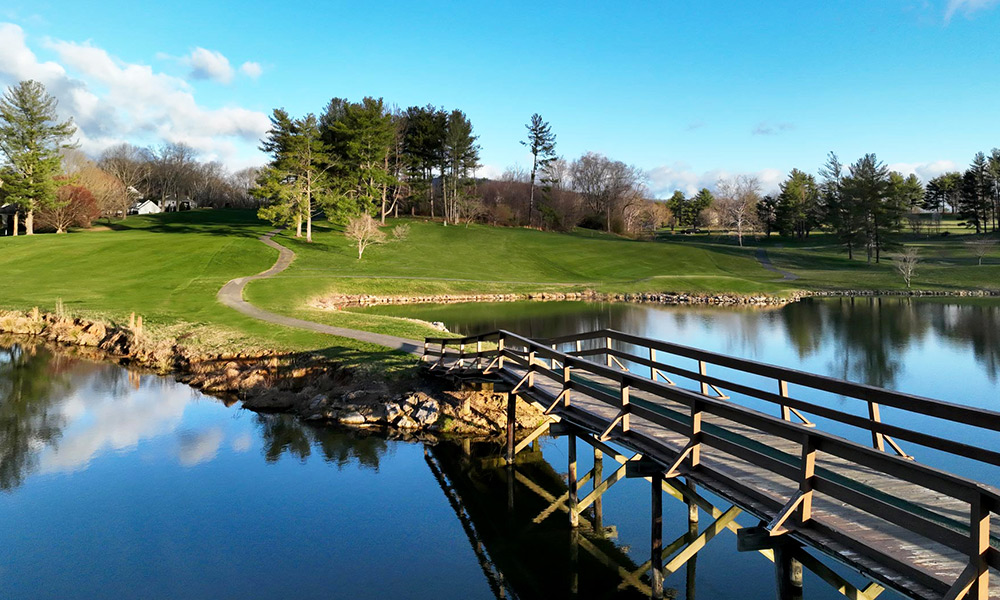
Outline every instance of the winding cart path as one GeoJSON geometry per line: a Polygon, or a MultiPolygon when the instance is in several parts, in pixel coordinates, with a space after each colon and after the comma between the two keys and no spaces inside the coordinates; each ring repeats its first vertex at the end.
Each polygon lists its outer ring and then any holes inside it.
{"type": "Polygon", "coordinates": [[[287,316],[268,311],[253,305],[243,298],[244,289],[249,282],[272,277],[286,270],[295,258],[295,253],[271,239],[282,230],[277,229],[267,233],[259,238],[261,242],[279,251],[278,259],[269,269],[254,275],[232,279],[221,288],[217,295],[218,300],[223,304],[253,318],[270,323],[348,338],[363,342],[381,345],[393,349],[417,355],[422,354],[423,342],[405,338],[328,325],[287,316]]]}

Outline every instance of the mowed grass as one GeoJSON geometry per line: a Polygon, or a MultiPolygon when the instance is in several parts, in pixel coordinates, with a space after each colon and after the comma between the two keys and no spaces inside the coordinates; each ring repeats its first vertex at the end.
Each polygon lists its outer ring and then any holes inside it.
{"type": "MultiPolygon", "coordinates": [[[[790,283],[802,289],[815,290],[905,290],[905,283],[894,262],[894,256],[901,248],[883,252],[879,263],[868,263],[864,249],[856,249],[853,260],[849,259],[846,250],[827,234],[821,234],[797,241],[771,239],[761,242],[775,266],[794,273],[801,278],[790,283]]],[[[966,230],[965,234],[933,235],[904,234],[895,239],[903,247],[916,247],[920,259],[911,283],[912,289],[938,291],[979,290],[1000,290],[1000,244],[995,245],[979,266],[978,259],[965,242],[975,237],[966,230]]]]}
{"type": "Polygon", "coordinates": [[[142,316],[153,334],[179,338],[181,342],[205,351],[236,351],[275,350],[288,353],[319,352],[355,366],[388,368],[394,372],[410,371],[413,359],[384,348],[347,339],[259,322],[219,304],[215,295],[228,279],[260,272],[272,265],[278,253],[259,242],[257,237],[272,227],[258,220],[252,211],[200,211],[131,217],[108,230],[0,238],[0,270],[3,274],[3,284],[0,288],[0,308],[27,310],[35,306],[51,312],[61,300],[66,313],[124,323],[132,312],[142,316]]]}
{"type": "MultiPolygon", "coordinates": [[[[407,239],[370,247],[358,261],[356,249],[339,228],[327,223],[316,224],[313,244],[294,237],[289,230],[275,238],[297,254],[291,267],[276,277],[249,284],[246,299],[269,310],[350,328],[363,315],[310,308],[315,299],[338,294],[362,294],[382,296],[430,295],[468,293],[521,293],[595,290],[605,292],[685,292],[780,293],[788,287],[774,282],[775,275],[762,268],[754,258],[753,249],[727,246],[703,247],[686,243],[653,243],[585,232],[566,234],[484,226],[444,226],[440,223],[412,220],[391,221],[388,227],[407,222],[411,230],[407,239]]],[[[374,325],[376,331],[397,334],[415,324],[382,322],[374,325]]]]}
{"type": "MultiPolygon", "coordinates": [[[[510,228],[449,226],[420,220],[399,220],[389,225],[410,224],[409,238],[369,248],[361,261],[341,229],[325,222],[317,223],[311,245],[285,231],[275,238],[298,254],[290,268],[275,278],[253,282],[247,287],[246,298],[264,309],[313,321],[417,339],[438,333],[424,322],[390,316],[315,309],[309,303],[331,294],[412,295],[570,291],[632,292],[787,293],[795,289],[903,289],[903,282],[890,259],[877,266],[858,259],[851,261],[829,235],[817,234],[803,241],[765,239],[742,248],[726,237],[665,235],[657,242],[635,241],[595,232],[562,234],[510,228]],[[765,248],[776,266],[799,274],[800,280],[786,283],[756,262],[757,243],[765,248]]],[[[251,351],[258,348],[292,352],[318,351],[353,364],[410,369],[413,359],[347,339],[255,321],[219,304],[215,296],[226,280],[263,271],[273,263],[278,253],[256,239],[271,228],[250,211],[203,211],[134,217],[105,230],[0,239],[0,268],[4,277],[0,292],[0,308],[54,310],[60,300],[67,313],[124,322],[133,311],[155,330],[202,349],[251,351]]],[[[964,242],[969,236],[910,236],[902,241],[920,248],[922,259],[912,285],[918,289],[995,289],[1000,287],[1000,247],[995,248],[980,267],[964,242]]]]}

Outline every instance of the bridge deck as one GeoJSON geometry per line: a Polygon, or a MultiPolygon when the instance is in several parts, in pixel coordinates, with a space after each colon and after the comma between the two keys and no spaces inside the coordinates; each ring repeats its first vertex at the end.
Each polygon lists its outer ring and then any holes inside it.
{"type": "MultiPolygon", "coordinates": [[[[907,460],[856,446],[805,426],[779,420],[744,407],[724,408],[725,401],[681,390],[666,395],[659,385],[642,384],[602,365],[587,366],[570,355],[543,350],[547,345],[528,343],[513,351],[516,336],[507,339],[502,369],[488,360],[459,362],[459,355],[443,351],[433,369],[455,375],[482,376],[486,371],[509,384],[523,398],[551,408],[550,414],[580,429],[631,449],[667,468],[677,463],[674,474],[681,474],[764,521],[773,523],[786,513],[790,517],[774,529],[786,527],[788,536],[827,554],[887,586],[914,598],[962,597],[970,582],[970,551],[975,541],[976,505],[991,504],[996,491],[971,481],[973,492],[970,496],[961,488],[965,481],[907,460]],[[791,508],[804,491],[811,500],[811,516],[803,522],[791,508]],[[696,440],[692,433],[693,396],[712,406],[697,410],[701,425],[696,440]],[[815,476],[803,479],[806,446],[814,451],[815,476]],[[695,443],[700,453],[700,462],[692,466],[688,450],[695,443]],[[626,386],[625,401],[613,401],[626,386]],[[979,499],[983,491],[991,498],[985,502],[979,499]],[[917,475],[927,470],[929,480],[917,475]],[[620,422],[626,413],[627,428],[620,422]]],[[[997,542],[989,538],[991,510],[985,510],[986,546],[979,554],[995,568],[997,542]]],[[[992,576],[987,596],[1000,598],[1000,581],[992,576]]],[[[985,589],[975,596],[987,597],[985,589]]]]}

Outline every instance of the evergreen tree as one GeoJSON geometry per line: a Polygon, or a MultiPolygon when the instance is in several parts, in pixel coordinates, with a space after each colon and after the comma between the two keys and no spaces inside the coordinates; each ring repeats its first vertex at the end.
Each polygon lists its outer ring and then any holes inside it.
{"type": "Polygon", "coordinates": [[[847,248],[849,259],[853,259],[854,248],[859,245],[862,239],[863,225],[864,221],[862,212],[857,204],[856,197],[845,192],[845,178],[843,167],[835,153],[830,152],[827,161],[820,170],[820,174],[823,179],[821,186],[821,199],[827,221],[842,244],[847,248]]]}
{"type": "Polygon", "coordinates": [[[543,172],[550,162],[556,158],[555,147],[555,134],[551,132],[550,124],[544,121],[539,114],[535,113],[531,118],[531,123],[524,125],[528,131],[527,140],[519,142],[528,148],[533,157],[533,163],[530,175],[529,202],[528,209],[528,226],[534,226],[534,191],[537,172],[540,168],[543,172]]]}
{"type": "Polygon", "coordinates": [[[765,195],[757,205],[757,218],[767,238],[771,233],[777,229],[779,199],[770,195],[765,195]]]}
{"type": "Polygon", "coordinates": [[[959,201],[959,215],[966,220],[966,227],[975,227],[977,234],[987,232],[990,221],[990,211],[992,207],[993,185],[989,165],[984,153],[980,152],[975,155],[971,165],[962,176],[961,185],[961,193],[959,201]]]}
{"type": "Polygon", "coordinates": [[[473,135],[473,127],[471,122],[463,112],[456,109],[449,113],[445,138],[445,150],[446,166],[441,170],[445,175],[442,179],[442,194],[445,211],[445,220],[457,223],[459,217],[458,208],[463,197],[470,173],[479,167],[479,146],[476,142],[477,136],[473,135]]]}
{"type": "Polygon", "coordinates": [[[402,154],[407,173],[417,195],[427,200],[431,217],[435,217],[434,171],[443,161],[445,150],[445,134],[447,127],[447,114],[433,106],[429,105],[425,107],[410,107],[405,112],[405,125],[402,136],[402,154]]]}
{"type": "MultiPolygon", "coordinates": [[[[51,205],[56,201],[57,176],[61,169],[60,149],[74,147],[68,142],[77,129],[71,119],[60,123],[56,112],[57,100],[48,94],[43,84],[33,80],[27,80],[7,89],[0,101],[0,156],[14,176],[3,180],[5,200],[16,205],[25,215],[25,228],[28,235],[33,235],[35,211],[51,205]]],[[[17,233],[17,216],[15,215],[15,236],[17,233]]]]}
{"type": "Polygon", "coordinates": [[[318,120],[312,113],[301,119],[294,120],[282,109],[276,109],[271,118],[272,126],[260,149],[272,155],[272,162],[260,172],[254,194],[271,202],[259,210],[259,216],[276,224],[296,225],[296,237],[302,237],[302,224],[306,226],[305,241],[312,242],[312,218],[321,208],[330,214],[335,207],[329,195],[331,181],[328,174],[332,161],[328,148],[322,139],[318,120]]]}
{"type": "Polygon", "coordinates": [[[862,225],[863,236],[869,262],[874,258],[876,263],[880,262],[881,251],[889,246],[891,242],[889,234],[901,229],[901,219],[905,209],[891,192],[888,168],[873,154],[867,154],[850,166],[848,177],[843,180],[844,195],[848,200],[848,205],[855,213],[862,225]]]}
{"type": "Polygon", "coordinates": [[[788,178],[780,186],[780,192],[777,203],[775,219],[777,228],[783,236],[795,236],[799,238],[805,238],[810,231],[820,223],[820,192],[814,177],[797,169],[793,169],[788,178]]]}
{"type": "Polygon", "coordinates": [[[675,190],[671,197],[666,201],[666,205],[673,215],[671,226],[672,231],[676,223],[683,227],[686,223],[685,218],[685,212],[687,203],[687,199],[681,190],[675,190]]]}

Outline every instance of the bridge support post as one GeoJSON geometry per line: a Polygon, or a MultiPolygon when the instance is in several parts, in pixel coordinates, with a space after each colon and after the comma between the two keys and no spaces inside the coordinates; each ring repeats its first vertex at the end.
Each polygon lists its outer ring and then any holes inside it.
{"type": "MultiPolygon", "coordinates": [[[[599,449],[595,447],[593,450],[593,487],[595,491],[603,481],[603,452],[599,449]]],[[[594,531],[599,535],[604,536],[603,521],[603,513],[602,498],[599,494],[594,501],[594,531]]]]}
{"type": "Polygon", "coordinates": [[[516,443],[515,445],[516,411],[517,394],[509,393],[507,401],[506,422],[507,447],[506,450],[506,460],[507,464],[513,464],[514,460],[516,443]]]}
{"type": "Polygon", "coordinates": [[[777,600],[803,600],[803,567],[801,562],[794,557],[794,549],[798,546],[792,544],[788,545],[776,545],[774,550],[777,596],[777,600]]]}
{"type": "MultiPolygon", "coordinates": [[[[699,537],[699,510],[697,504],[691,499],[684,499],[688,509],[688,528],[687,543],[691,544],[699,537]]],[[[695,587],[697,559],[697,553],[686,563],[686,598],[691,599],[696,598],[695,587]]],[[[695,491],[696,489],[694,482],[687,478],[686,482],[690,490],[695,491]]]]}
{"type": "Polygon", "coordinates": [[[662,517],[662,497],[663,477],[661,472],[655,472],[651,477],[651,597],[655,599],[663,599],[663,594],[662,517]]]}
{"type": "Polygon", "coordinates": [[[567,505],[571,528],[577,528],[579,524],[578,499],[577,458],[577,440],[576,435],[571,433],[567,436],[568,458],[568,496],[567,505]]]}

